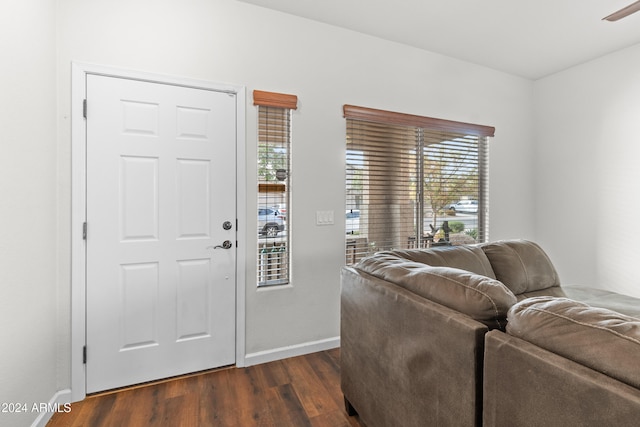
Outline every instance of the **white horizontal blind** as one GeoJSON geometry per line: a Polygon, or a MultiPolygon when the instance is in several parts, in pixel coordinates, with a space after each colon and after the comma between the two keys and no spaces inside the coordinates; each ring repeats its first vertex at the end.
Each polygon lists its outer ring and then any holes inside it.
{"type": "Polygon", "coordinates": [[[351,118],[347,117],[346,180],[346,264],[354,263],[363,257],[381,250],[422,247],[438,244],[469,243],[483,241],[487,238],[488,176],[487,138],[483,135],[474,135],[449,129],[433,129],[351,118]],[[452,205],[464,201],[458,208],[466,211],[455,211],[452,205]],[[445,220],[448,227],[442,230],[445,220]]]}
{"type": "Polygon", "coordinates": [[[417,130],[408,127],[387,125],[355,120],[347,120],[347,164],[346,179],[347,201],[347,250],[348,262],[352,262],[369,253],[392,248],[406,247],[410,236],[415,236],[416,181],[417,143],[417,130]]]}
{"type": "Polygon", "coordinates": [[[442,222],[446,220],[449,226],[459,233],[465,231],[477,241],[479,224],[477,215],[480,197],[479,137],[443,131],[431,131],[424,128],[423,161],[424,214],[425,224],[422,234],[426,235],[442,227],[442,222]],[[459,201],[479,202],[475,205],[471,205],[461,208],[469,210],[461,212],[451,205],[459,201]],[[476,211],[474,216],[472,211],[475,207],[476,211]],[[463,229],[459,223],[464,225],[463,229]]]}
{"type": "Polygon", "coordinates": [[[290,231],[288,218],[290,214],[289,204],[290,194],[291,113],[289,108],[284,108],[259,105],[258,110],[258,253],[258,286],[273,285],[280,285],[289,283],[290,259],[290,231]]]}

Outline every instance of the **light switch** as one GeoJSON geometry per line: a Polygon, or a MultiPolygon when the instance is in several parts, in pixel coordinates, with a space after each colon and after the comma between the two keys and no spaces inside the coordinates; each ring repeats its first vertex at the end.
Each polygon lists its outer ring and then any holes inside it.
{"type": "Polygon", "coordinates": [[[316,214],[316,224],[319,225],[333,225],[334,223],[334,211],[317,211],[316,214]]]}

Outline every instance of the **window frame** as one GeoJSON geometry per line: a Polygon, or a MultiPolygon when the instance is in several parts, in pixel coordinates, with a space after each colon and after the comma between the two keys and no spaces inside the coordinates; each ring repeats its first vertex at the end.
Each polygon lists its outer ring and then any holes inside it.
{"type": "Polygon", "coordinates": [[[297,96],[272,92],[254,90],[253,95],[254,104],[257,108],[257,216],[257,287],[265,287],[290,284],[291,264],[291,149],[292,142],[291,131],[292,111],[297,108],[297,96]],[[278,228],[284,227],[274,235],[263,234],[260,217],[261,210],[275,210],[274,218],[266,217],[264,221],[272,221],[278,228]],[[269,152],[274,154],[283,153],[284,157],[280,155],[269,158],[269,152]],[[287,211],[280,212],[283,203],[287,211]],[[277,237],[284,230],[284,237],[277,237]],[[271,209],[277,204],[280,209],[271,209]]]}

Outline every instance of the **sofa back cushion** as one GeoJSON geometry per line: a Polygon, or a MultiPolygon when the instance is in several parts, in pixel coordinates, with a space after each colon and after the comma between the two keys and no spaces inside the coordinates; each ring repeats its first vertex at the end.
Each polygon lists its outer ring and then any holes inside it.
{"type": "Polygon", "coordinates": [[[496,278],[509,288],[516,295],[538,291],[549,288],[561,286],[559,277],[550,259],[540,246],[535,243],[524,240],[505,240],[480,245],[492,266],[496,278]]]}
{"type": "Polygon", "coordinates": [[[489,260],[482,249],[476,246],[443,246],[426,249],[398,250],[383,252],[408,260],[433,266],[451,267],[468,271],[495,279],[496,277],[489,260]]]}
{"type": "Polygon", "coordinates": [[[542,348],[589,367],[634,387],[640,388],[640,319],[620,314],[610,310],[592,307],[586,304],[565,298],[537,297],[521,301],[513,306],[508,314],[507,333],[533,343],[542,348]]]}
{"type": "Polygon", "coordinates": [[[433,267],[420,263],[407,260],[388,254],[378,254],[360,261],[354,268],[402,287],[420,296],[465,314],[493,329],[504,329],[507,310],[516,302],[515,296],[501,283],[494,279],[467,271],[448,267],[433,267]]]}

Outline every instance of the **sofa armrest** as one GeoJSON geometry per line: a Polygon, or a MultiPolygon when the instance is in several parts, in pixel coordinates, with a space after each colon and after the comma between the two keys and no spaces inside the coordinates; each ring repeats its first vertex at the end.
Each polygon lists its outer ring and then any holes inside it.
{"type": "Polygon", "coordinates": [[[349,267],[344,267],[341,274],[342,285],[341,300],[341,386],[346,398],[369,427],[394,425],[411,426],[438,425],[480,425],[481,411],[481,375],[484,335],[488,329],[485,325],[453,310],[426,299],[398,286],[349,267]]]}
{"type": "Polygon", "coordinates": [[[640,390],[521,339],[499,331],[490,331],[485,338],[483,409],[483,425],[496,427],[559,426],[616,426],[637,425],[640,408],[640,390]]]}

